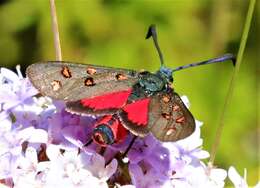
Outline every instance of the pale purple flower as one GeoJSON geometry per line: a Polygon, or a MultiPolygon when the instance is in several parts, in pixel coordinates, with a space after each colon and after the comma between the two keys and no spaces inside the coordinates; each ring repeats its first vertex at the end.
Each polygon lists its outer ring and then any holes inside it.
{"type": "Polygon", "coordinates": [[[37,150],[32,147],[28,147],[25,152],[25,155],[20,157],[17,161],[18,168],[16,170],[13,174],[13,179],[14,187],[49,187],[49,188],[57,186],[58,187],[95,187],[108,188],[107,181],[115,171],[117,167],[117,161],[113,160],[109,165],[105,166],[105,162],[103,157],[93,151],[89,151],[85,150],[80,152],[76,149],[63,152],[60,151],[60,147],[56,145],[48,145],[47,150],[46,150],[49,161],[38,161],[37,156],[37,150]]]}
{"type": "Polygon", "coordinates": [[[236,188],[248,188],[248,186],[246,180],[246,169],[244,172],[244,177],[241,177],[233,166],[231,166],[228,171],[228,176],[230,180],[231,180],[236,188]]]}
{"type": "Polygon", "coordinates": [[[17,167],[17,161],[21,155],[22,153],[22,145],[24,142],[35,143],[47,143],[47,139],[48,137],[47,132],[41,129],[36,129],[33,127],[29,127],[21,130],[17,129],[7,132],[0,134],[0,162],[1,166],[0,171],[0,179],[4,178],[8,178],[12,176],[12,174],[15,170],[17,167]]]}
{"type": "Polygon", "coordinates": [[[5,117],[7,112],[14,107],[20,104],[26,103],[30,103],[33,99],[31,97],[38,93],[38,92],[31,84],[27,78],[23,78],[20,70],[20,66],[17,66],[17,74],[5,68],[1,68],[0,71],[0,104],[2,109],[0,109],[0,120],[2,118],[1,117],[5,117]],[[1,111],[4,110],[4,113],[2,112],[1,111]]]}
{"type": "MultiPolygon", "coordinates": [[[[94,142],[87,146],[83,146],[91,139],[94,126],[97,120],[96,117],[85,117],[69,113],[65,111],[65,103],[62,101],[56,101],[46,97],[33,97],[37,92],[26,78],[23,78],[18,66],[16,74],[6,68],[1,68],[0,73],[0,119],[1,123],[0,130],[0,187],[7,185],[10,187],[43,187],[48,188],[55,187],[108,187],[108,180],[117,187],[128,188],[135,188],[202,187],[224,187],[227,174],[226,170],[218,168],[209,167],[201,160],[209,157],[209,153],[202,149],[203,141],[201,138],[200,130],[202,123],[197,120],[195,132],[190,136],[182,140],[175,142],[169,142],[163,143],[159,141],[151,134],[143,138],[137,138],[135,142],[127,155],[124,159],[117,158],[120,162],[115,159],[117,153],[125,151],[134,136],[130,133],[122,143],[115,144],[108,146],[102,157],[99,153],[101,147],[94,142]],[[126,182],[122,182],[117,177],[122,169],[129,171],[131,179],[126,182]]],[[[229,177],[236,187],[247,187],[246,178],[241,178],[232,166],[228,172],[229,177]]],[[[187,97],[181,97],[187,107],[190,105],[187,97]]]]}
{"type": "Polygon", "coordinates": [[[80,117],[82,116],[72,114],[67,112],[64,109],[59,112],[53,114],[51,118],[49,120],[49,130],[48,128],[49,137],[50,141],[55,144],[60,144],[64,146],[65,147],[77,147],[82,148],[85,143],[90,139],[91,139],[91,134],[92,132],[95,119],[90,117],[80,117]]]}
{"type": "Polygon", "coordinates": [[[0,94],[1,112],[2,116],[0,132],[0,165],[0,179],[6,182],[13,182],[15,187],[33,187],[37,186],[48,187],[53,187],[54,185],[71,187],[86,187],[86,185],[92,187],[107,187],[106,181],[110,178],[117,168],[117,164],[116,160],[112,160],[109,164],[105,166],[105,159],[101,156],[93,151],[83,150],[78,154],[78,146],[82,147],[90,136],[94,122],[88,118],[70,114],[64,111],[64,103],[54,101],[55,107],[52,103],[52,101],[44,97],[37,98],[31,97],[38,92],[33,88],[31,91],[31,86],[27,79],[23,79],[18,69],[18,75],[7,69],[2,68],[0,76],[1,80],[0,87],[0,94]],[[38,161],[37,158],[40,153],[40,144],[46,143],[47,161],[38,161]],[[22,144],[27,142],[28,145],[24,154],[22,144]],[[67,148],[62,155],[60,149],[67,148]],[[49,143],[57,144],[55,150],[53,145],[49,143]],[[57,181],[56,176],[62,180],[57,181]],[[72,146],[70,149],[64,146],[72,146]]]}
{"type": "Polygon", "coordinates": [[[224,181],[227,175],[226,171],[222,169],[210,168],[209,168],[202,163],[201,164],[200,166],[184,165],[183,168],[176,172],[172,177],[172,185],[175,187],[185,187],[189,188],[198,187],[198,188],[202,187],[206,187],[217,188],[224,187],[224,181]]]}
{"type": "MultiPolygon", "coordinates": [[[[230,180],[231,180],[234,185],[235,188],[247,188],[249,187],[247,183],[247,176],[246,178],[247,172],[245,168],[244,171],[244,177],[241,177],[237,171],[232,165],[228,170],[228,176],[230,180]]],[[[256,188],[260,188],[260,181],[253,187],[256,188]]]]}
{"type": "Polygon", "coordinates": [[[6,118],[2,120],[0,120],[1,122],[0,131],[0,135],[11,130],[12,128],[12,122],[10,118],[8,118],[10,117],[6,118]]]}
{"type": "Polygon", "coordinates": [[[105,161],[103,157],[96,153],[92,151],[88,150],[83,150],[79,153],[78,149],[71,150],[67,150],[63,153],[60,152],[59,146],[55,145],[49,145],[46,151],[48,156],[50,160],[50,165],[47,173],[45,179],[49,186],[53,186],[64,187],[64,186],[71,187],[108,187],[106,182],[116,170],[117,166],[117,161],[112,159],[111,163],[105,166],[105,161]]]}
{"type": "Polygon", "coordinates": [[[49,164],[46,162],[38,162],[37,155],[37,151],[36,149],[32,147],[28,147],[26,150],[24,155],[21,155],[17,161],[17,167],[18,167],[13,174],[13,179],[14,187],[40,187],[44,187],[45,183],[42,179],[41,176],[43,171],[47,169],[48,169],[49,164]]]}
{"type": "Polygon", "coordinates": [[[135,142],[128,154],[128,157],[130,162],[135,164],[140,162],[140,161],[145,159],[149,157],[153,151],[154,147],[160,143],[158,142],[160,141],[156,140],[151,134],[145,137],[146,138],[140,139],[138,138],[135,142]]]}
{"type": "Polygon", "coordinates": [[[130,164],[129,167],[129,171],[131,176],[132,182],[137,188],[165,188],[170,187],[170,179],[164,176],[149,165],[147,164],[143,164],[139,165],[135,164],[130,164]]]}

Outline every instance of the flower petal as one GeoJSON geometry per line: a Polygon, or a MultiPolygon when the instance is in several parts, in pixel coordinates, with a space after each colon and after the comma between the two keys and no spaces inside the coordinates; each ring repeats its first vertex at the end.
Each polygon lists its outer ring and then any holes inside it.
{"type": "Polygon", "coordinates": [[[236,188],[247,188],[248,186],[246,180],[241,177],[233,166],[231,166],[228,171],[228,176],[229,178],[232,182],[236,188]]]}
{"type": "Polygon", "coordinates": [[[42,129],[36,129],[33,127],[28,127],[30,128],[26,128],[20,131],[19,132],[17,136],[17,138],[23,140],[21,141],[26,141],[38,143],[47,143],[48,139],[48,135],[46,131],[42,129]]]}

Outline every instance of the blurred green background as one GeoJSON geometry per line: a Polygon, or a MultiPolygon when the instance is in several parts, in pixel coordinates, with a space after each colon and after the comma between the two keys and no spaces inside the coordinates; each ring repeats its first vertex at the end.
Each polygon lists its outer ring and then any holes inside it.
{"type": "MultiPolygon", "coordinates": [[[[136,70],[144,69],[155,72],[159,67],[159,60],[151,40],[144,40],[148,26],[152,23],[156,24],[159,37],[159,42],[165,57],[166,66],[174,67],[215,57],[228,52],[236,54],[238,50],[249,1],[241,0],[168,0],[158,1],[146,0],[140,1],[98,0],[94,1],[80,0],[75,1],[67,0],[57,0],[56,5],[58,17],[63,60],[135,69],[136,70]]],[[[260,24],[255,15],[260,13],[259,9],[254,15],[247,45],[242,64],[229,110],[225,120],[225,126],[221,144],[216,157],[216,166],[227,168],[233,164],[238,170],[241,175],[246,167],[248,171],[248,183],[253,186],[259,180],[258,139],[260,130],[257,124],[257,84],[257,50],[257,32],[260,24]]],[[[30,64],[38,61],[55,59],[55,55],[51,25],[49,0],[0,0],[0,65],[14,69],[17,64],[21,64],[23,71],[30,64]]],[[[223,106],[233,68],[230,62],[198,67],[176,72],[174,76],[174,88],[181,95],[187,95],[191,103],[191,110],[195,118],[203,122],[202,133],[205,149],[210,151],[215,135],[216,129],[223,106]]]]}

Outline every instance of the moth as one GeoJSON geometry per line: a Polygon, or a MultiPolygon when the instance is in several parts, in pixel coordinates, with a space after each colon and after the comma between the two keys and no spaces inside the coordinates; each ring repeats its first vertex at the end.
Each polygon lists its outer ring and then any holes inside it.
{"type": "Polygon", "coordinates": [[[81,115],[95,115],[100,119],[96,122],[92,137],[95,142],[103,146],[117,143],[125,139],[129,131],[137,137],[144,137],[150,133],[162,142],[175,141],[186,138],[194,132],[195,126],[195,122],[194,118],[172,86],[173,80],[173,72],[186,68],[201,65],[226,61],[231,60],[235,63],[235,57],[231,54],[226,54],[220,57],[171,69],[165,66],[162,54],[158,44],[156,29],[154,25],[151,25],[148,30],[146,38],[152,37],[155,46],[160,58],[161,65],[159,70],[154,73],[147,71],[139,71],[86,64],[77,64],[69,62],[50,61],[33,64],[27,68],[26,73],[32,83],[39,91],[42,95],[51,97],[51,98],[65,101],[67,111],[81,115]]]}

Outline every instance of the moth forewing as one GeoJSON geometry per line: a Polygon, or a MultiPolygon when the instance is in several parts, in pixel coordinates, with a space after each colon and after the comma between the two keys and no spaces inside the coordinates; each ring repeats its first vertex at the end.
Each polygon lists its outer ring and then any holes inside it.
{"type": "Polygon", "coordinates": [[[104,94],[109,91],[114,92],[124,90],[131,88],[133,84],[137,81],[137,72],[132,70],[122,69],[113,68],[93,65],[85,64],[77,64],[69,62],[58,62],[45,62],[33,64],[27,68],[26,73],[32,83],[39,91],[42,94],[58,100],[71,101],[75,101],[79,100],[83,98],[99,96],[104,94]]]}

